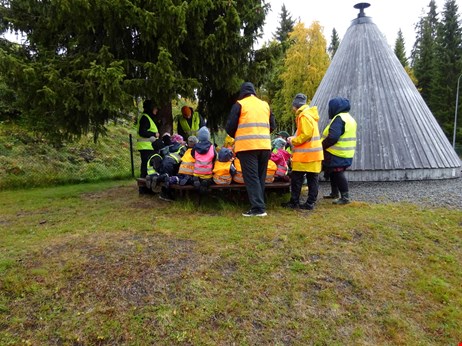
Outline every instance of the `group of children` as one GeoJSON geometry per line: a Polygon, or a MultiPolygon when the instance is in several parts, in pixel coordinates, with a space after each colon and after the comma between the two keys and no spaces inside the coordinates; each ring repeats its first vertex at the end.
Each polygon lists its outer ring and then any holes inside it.
{"type": "MultiPolygon", "coordinates": [[[[228,185],[232,183],[244,184],[240,162],[233,152],[234,140],[227,135],[222,147],[218,148],[211,142],[210,133],[207,127],[203,126],[198,130],[197,135],[188,137],[186,142],[179,134],[170,135],[165,133],[161,139],[157,139],[152,145],[155,152],[148,160],[147,165],[146,187],[155,193],[160,193],[160,198],[166,200],[173,200],[174,196],[170,187],[175,184],[184,185],[192,185],[202,193],[206,193],[211,184],[228,185]]],[[[286,149],[286,139],[279,137],[272,141],[273,147],[267,170],[266,183],[271,183],[275,181],[289,181],[288,175],[290,163],[290,154],[286,149]]]]}

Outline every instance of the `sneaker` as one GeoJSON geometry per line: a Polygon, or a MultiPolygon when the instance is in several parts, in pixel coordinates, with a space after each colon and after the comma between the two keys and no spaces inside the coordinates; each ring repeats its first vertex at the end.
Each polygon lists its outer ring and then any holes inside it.
{"type": "Polygon", "coordinates": [[[292,201],[287,202],[281,203],[281,206],[285,208],[293,209],[297,209],[301,207],[300,206],[299,204],[292,201]]]}
{"type": "Polygon", "coordinates": [[[179,185],[183,186],[188,184],[190,179],[190,177],[188,176],[183,177],[180,181],[179,179],[179,185]]]}
{"type": "Polygon", "coordinates": [[[259,211],[249,210],[248,212],[242,213],[242,216],[249,217],[257,216],[258,217],[263,217],[267,216],[267,213],[264,211],[259,211]]]}
{"type": "Polygon", "coordinates": [[[164,200],[162,201],[172,202],[175,200],[169,196],[165,194],[160,194],[159,197],[159,199],[164,200]]]}
{"type": "Polygon", "coordinates": [[[350,203],[350,200],[344,197],[342,197],[332,202],[332,204],[339,205],[345,205],[350,203]]]}
{"type": "Polygon", "coordinates": [[[324,195],[323,198],[325,199],[338,199],[340,197],[339,194],[335,194],[331,193],[327,195],[324,195]]]}
{"type": "Polygon", "coordinates": [[[314,208],[314,204],[308,203],[307,202],[305,203],[300,205],[300,209],[307,210],[313,210],[314,208]]]}

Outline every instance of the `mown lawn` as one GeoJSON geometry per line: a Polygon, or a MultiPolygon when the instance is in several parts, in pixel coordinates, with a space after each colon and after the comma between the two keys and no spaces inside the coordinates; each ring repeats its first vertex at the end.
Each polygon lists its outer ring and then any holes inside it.
{"type": "Polygon", "coordinates": [[[139,197],[133,181],[126,181],[18,191],[0,192],[0,345],[328,345],[458,345],[462,340],[462,214],[460,210],[426,209],[408,204],[372,205],[356,202],[342,208],[321,200],[314,212],[285,210],[278,206],[287,196],[270,195],[269,216],[265,218],[245,218],[240,215],[247,203],[213,199],[197,207],[194,199],[167,203],[152,197],[139,197]]]}

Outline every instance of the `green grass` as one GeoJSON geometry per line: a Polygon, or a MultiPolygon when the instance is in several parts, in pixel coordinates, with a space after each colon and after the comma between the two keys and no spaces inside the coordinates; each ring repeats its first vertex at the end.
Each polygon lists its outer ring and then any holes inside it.
{"type": "Polygon", "coordinates": [[[409,204],[372,205],[356,202],[339,208],[322,199],[314,212],[285,210],[277,205],[288,196],[270,195],[268,218],[244,218],[239,214],[246,209],[246,201],[223,201],[212,199],[198,206],[194,198],[168,203],[153,197],[139,197],[133,180],[15,191],[0,191],[0,345],[173,345],[287,345],[456,345],[462,341],[462,215],[460,210],[425,209],[409,204]]]}
{"type": "MultiPolygon", "coordinates": [[[[129,142],[129,133],[135,133],[130,125],[107,125],[108,132],[106,136],[100,138],[98,143],[94,143],[92,135],[83,136],[80,140],[72,143],[64,143],[58,147],[51,145],[48,141],[33,134],[14,124],[0,122],[0,190],[37,187],[115,179],[128,179],[131,175],[130,151],[129,142]]],[[[135,151],[134,160],[138,168],[139,156],[135,151]]]]}

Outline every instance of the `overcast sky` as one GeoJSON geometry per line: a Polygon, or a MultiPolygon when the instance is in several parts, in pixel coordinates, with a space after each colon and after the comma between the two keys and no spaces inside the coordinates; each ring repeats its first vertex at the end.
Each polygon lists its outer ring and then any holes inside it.
{"type": "MultiPolygon", "coordinates": [[[[356,18],[359,11],[352,6],[363,1],[340,0],[269,0],[267,1],[271,6],[271,10],[267,15],[264,30],[264,36],[260,43],[270,41],[279,24],[279,16],[284,3],[293,20],[299,20],[304,23],[305,27],[309,27],[313,21],[318,21],[324,29],[323,33],[329,45],[333,28],[335,28],[341,40],[350,26],[351,20],[356,18]]],[[[415,25],[418,21],[421,15],[427,13],[430,0],[365,0],[372,5],[364,11],[367,17],[371,17],[373,21],[377,26],[380,31],[384,34],[389,45],[393,48],[400,28],[402,30],[405,41],[408,57],[415,40],[415,25]]],[[[442,12],[445,0],[436,0],[437,9],[438,13],[442,12]]],[[[457,0],[456,2],[459,8],[459,20],[462,10],[462,0],[457,0]]]]}

